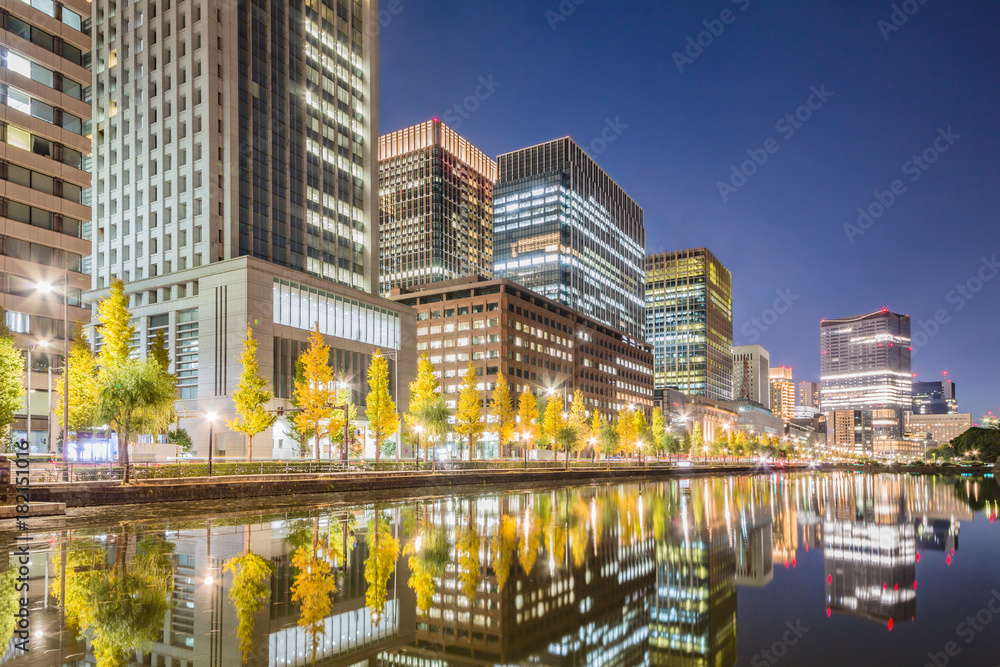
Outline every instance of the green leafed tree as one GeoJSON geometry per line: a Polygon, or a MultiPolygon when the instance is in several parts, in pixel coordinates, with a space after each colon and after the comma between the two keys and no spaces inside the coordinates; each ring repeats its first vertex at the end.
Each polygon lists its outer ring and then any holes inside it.
{"type": "Polygon", "coordinates": [[[267,382],[260,374],[258,360],[258,345],[250,326],[248,325],[241,359],[242,371],[237,387],[232,396],[236,412],[236,419],[227,422],[230,430],[244,435],[246,439],[246,461],[252,461],[252,443],[253,437],[271,427],[277,416],[267,410],[267,404],[273,399],[273,393],[268,389],[267,382]]]}

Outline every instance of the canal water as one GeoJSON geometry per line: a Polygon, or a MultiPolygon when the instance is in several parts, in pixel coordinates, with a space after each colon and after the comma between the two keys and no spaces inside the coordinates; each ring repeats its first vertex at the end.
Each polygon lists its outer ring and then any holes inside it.
{"type": "Polygon", "coordinates": [[[639,665],[729,667],[733,665],[933,665],[1000,666],[1000,485],[992,478],[817,473],[792,475],[770,474],[509,491],[487,490],[407,500],[317,503],[315,496],[281,508],[203,506],[83,514],[65,522],[40,521],[31,533],[31,561],[26,574],[19,568],[14,531],[2,534],[11,562],[0,578],[0,639],[8,638],[1,665],[150,665],[172,667],[339,665],[639,665]],[[27,628],[11,624],[26,582],[27,628]],[[30,638],[25,652],[21,632],[30,638]]]}

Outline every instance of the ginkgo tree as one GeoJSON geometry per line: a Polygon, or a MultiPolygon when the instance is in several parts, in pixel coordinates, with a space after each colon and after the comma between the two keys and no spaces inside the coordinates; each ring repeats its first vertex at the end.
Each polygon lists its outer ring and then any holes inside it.
{"type": "Polygon", "coordinates": [[[513,438],[516,426],[515,420],[516,416],[512,404],[509,387],[503,374],[500,373],[492,395],[491,415],[496,429],[498,444],[498,453],[500,458],[504,457],[506,449],[513,438]]]}
{"type": "Polygon", "coordinates": [[[21,407],[24,394],[24,380],[25,366],[23,357],[15,345],[13,336],[6,327],[4,310],[0,307],[0,439],[7,444],[10,440],[10,427],[14,420],[14,416],[21,407]]]}
{"type": "Polygon", "coordinates": [[[246,461],[252,461],[252,443],[253,437],[271,427],[276,419],[276,415],[268,411],[266,406],[273,398],[273,394],[268,388],[267,381],[260,375],[258,359],[258,345],[251,328],[248,324],[241,359],[242,371],[237,387],[232,396],[236,412],[236,419],[227,422],[230,430],[244,435],[246,439],[246,461]]]}
{"type": "Polygon", "coordinates": [[[520,395],[518,403],[518,425],[517,429],[524,452],[524,457],[527,461],[528,451],[537,439],[539,427],[538,423],[539,419],[536,397],[526,386],[520,395]]]}
{"type": "Polygon", "coordinates": [[[466,372],[463,377],[458,399],[458,405],[455,417],[455,431],[459,438],[465,440],[469,448],[469,460],[473,460],[475,456],[475,448],[485,429],[481,414],[482,410],[480,392],[477,386],[477,374],[475,366],[470,362],[466,372]]]}
{"type": "MultiPolygon", "coordinates": [[[[69,354],[69,372],[68,385],[69,405],[68,426],[71,438],[77,432],[94,426],[96,407],[100,388],[98,378],[97,360],[91,349],[82,323],[78,321],[74,326],[73,340],[69,354]]],[[[57,401],[54,407],[54,421],[61,424],[63,420],[63,393],[57,392],[57,401]]],[[[82,448],[77,446],[77,458],[82,454],[82,448]]]]}
{"type": "Polygon", "coordinates": [[[399,431],[399,419],[395,404],[389,392],[389,372],[387,359],[376,349],[372,356],[368,371],[369,393],[367,397],[367,405],[366,414],[374,441],[376,462],[379,460],[382,448],[386,441],[399,431]]]}
{"type": "Polygon", "coordinates": [[[336,396],[332,369],[330,365],[330,348],[326,344],[317,324],[309,337],[309,346],[300,358],[303,366],[303,377],[295,380],[295,401],[299,409],[294,418],[296,424],[300,431],[307,431],[313,434],[314,442],[314,457],[317,462],[320,458],[320,439],[327,434],[331,424],[336,396]]]}

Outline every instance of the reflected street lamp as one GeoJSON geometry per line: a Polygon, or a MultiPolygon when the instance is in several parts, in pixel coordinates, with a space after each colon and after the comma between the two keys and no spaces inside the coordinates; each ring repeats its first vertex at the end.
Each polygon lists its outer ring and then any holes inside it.
{"type": "Polygon", "coordinates": [[[206,414],[206,419],[209,424],[209,449],[208,456],[207,475],[212,477],[213,450],[214,448],[213,441],[213,436],[214,424],[217,419],[217,413],[213,411],[206,414]]]}

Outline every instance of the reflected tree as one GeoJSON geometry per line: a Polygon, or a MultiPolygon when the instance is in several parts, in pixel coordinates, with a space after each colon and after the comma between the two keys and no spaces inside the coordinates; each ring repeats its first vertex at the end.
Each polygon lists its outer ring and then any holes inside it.
{"type": "Polygon", "coordinates": [[[368,524],[367,541],[369,555],[364,564],[365,579],[368,585],[365,596],[366,605],[371,613],[373,623],[378,623],[384,612],[387,596],[387,583],[394,570],[400,554],[400,543],[393,535],[388,519],[380,518],[380,511],[375,511],[375,518],[368,524]]]}
{"type": "Polygon", "coordinates": [[[416,593],[418,610],[424,614],[429,610],[438,583],[444,575],[451,554],[451,546],[446,529],[440,525],[436,525],[425,518],[423,524],[417,536],[407,544],[404,552],[408,557],[408,562],[411,573],[407,585],[416,593]]]}
{"type": "Polygon", "coordinates": [[[253,643],[253,633],[255,617],[270,597],[270,587],[266,582],[273,572],[273,565],[250,549],[250,528],[248,524],[245,528],[245,545],[243,554],[229,559],[224,565],[224,571],[232,573],[233,579],[228,596],[236,611],[238,620],[237,631],[243,664],[245,664],[253,643]]]}
{"type": "Polygon", "coordinates": [[[336,591],[336,583],[328,556],[328,545],[319,537],[319,517],[313,519],[313,534],[311,544],[298,546],[292,557],[292,565],[298,572],[292,587],[292,601],[300,606],[298,625],[304,629],[310,644],[311,660],[315,661],[320,638],[324,633],[324,620],[329,615],[333,602],[332,596],[336,591]]]}
{"type": "Polygon", "coordinates": [[[510,575],[518,545],[517,524],[515,519],[508,515],[501,517],[493,543],[493,550],[496,554],[494,562],[494,572],[496,576],[497,590],[502,591],[510,575]]]}
{"type": "Polygon", "coordinates": [[[20,594],[17,590],[16,572],[15,568],[11,567],[0,574],[0,646],[6,647],[13,635],[15,627],[15,614],[20,608],[20,594]]]}

